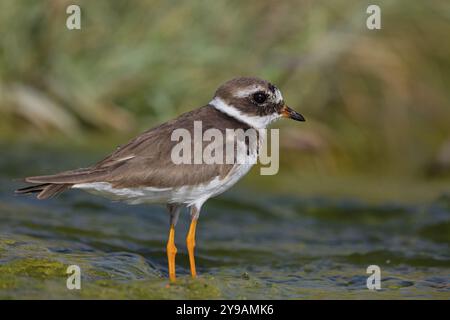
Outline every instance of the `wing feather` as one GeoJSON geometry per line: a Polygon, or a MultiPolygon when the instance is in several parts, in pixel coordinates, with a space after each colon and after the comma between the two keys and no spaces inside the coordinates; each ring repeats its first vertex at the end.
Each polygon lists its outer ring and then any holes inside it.
{"type": "MultiPolygon", "coordinates": [[[[171,158],[171,150],[179,141],[172,141],[171,136],[173,131],[178,128],[184,128],[193,133],[194,121],[202,121],[203,131],[216,127],[217,123],[221,123],[222,128],[241,128],[246,125],[234,119],[229,117],[209,106],[206,106],[184,114],[177,118],[147,131],[115,150],[112,154],[90,167],[67,171],[53,175],[29,177],[25,179],[26,182],[40,184],[45,183],[70,185],[83,183],[100,182],[110,182],[116,188],[125,187],[150,186],[155,187],[172,187],[185,185],[187,180],[190,184],[198,184],[206,182],[218,176],[225,177],[232,168],[233,164],[174,164],[171,158]]],[[[208,142],[203,142],[204,148],[208,142]]]]}

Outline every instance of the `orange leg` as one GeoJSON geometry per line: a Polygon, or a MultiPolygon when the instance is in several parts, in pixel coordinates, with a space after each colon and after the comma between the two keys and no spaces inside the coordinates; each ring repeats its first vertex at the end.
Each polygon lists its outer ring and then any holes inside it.
{"type": "Polygon", "coordinates": [[[169,237],[167,245],[167,253],[168,259],[169,275],[170,281],[173,282],[176,280],[175,265],[175,257],[177,252],[177,248],[176,248],[174,239],[175,237],[175,231],[174,224],[171,224],[170,227],[169,237]]]}
{"type": "Polygon", "coordinates": [[[197,218],[193,218],[191,222],[188,234],[186,239],[189,256],[191,274],[194,279],[196,276],[195,258],[194,254],[195,242],[195,237],[197,221],[197,218]]]}

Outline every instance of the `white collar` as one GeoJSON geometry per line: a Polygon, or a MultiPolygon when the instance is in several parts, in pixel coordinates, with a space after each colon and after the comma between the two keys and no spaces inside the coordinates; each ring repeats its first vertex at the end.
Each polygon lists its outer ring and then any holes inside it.
{"type": "Polygon", "coordinates": [[[222,99],[216,96],[209,104],[218,110],[240,121],[245,123],[254,128],[259,129],[263,129],[267,127],[271,123],[281,117],[281,115],[275,113],[275,114],[264,116],[250,116],[243,113],[232,105],[228,104],[222,99]]]}

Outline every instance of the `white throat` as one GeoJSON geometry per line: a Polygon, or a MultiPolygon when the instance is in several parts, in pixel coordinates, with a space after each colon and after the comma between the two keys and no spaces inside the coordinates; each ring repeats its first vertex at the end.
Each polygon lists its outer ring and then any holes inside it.
{"type": "Polygon", "coordinates": [[[245,123],[254,128],[259,129],[265,129],[268,125],[281,117],[282,116],[278,114],[274,114],[265,116],[250,116],[243,113],[232,105],[226,103],[222,98],[216,97],[208,103],[218,110],[240,121],[245,123]]]}

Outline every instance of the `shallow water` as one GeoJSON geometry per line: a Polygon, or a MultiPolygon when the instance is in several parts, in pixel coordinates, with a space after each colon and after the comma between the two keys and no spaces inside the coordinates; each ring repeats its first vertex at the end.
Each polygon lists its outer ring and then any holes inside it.
{"type": "Polygon", "coordinates": [[[89,163],[90,155],[75,159],[67,159],[64,152],[34,152],[31,167],[24,157],[29,150],[16,150],[0,162],[0,227],[0,298],[140,298],[206,298],[265,299],[361,298],[378,299],[427,298],[450,299],[450,196],[437,196],[435,201],[422,204],[391,203],[371,204],[359,200],[303,197],[256,192],[241,185],[206,203],[198,224],[196,254],[199,279],[190,280],[185,240],[189,222],[187,213],[183,214],[177,226],[176,240],[178,249],[177,262],[178,282],[168,286],[165,248],[168,230],[168,217],[163,208],[156,206],[132,206],[116,203],[75,190],[48,201],[38,201],[31,197],[16,197],[11,192],[21,183],[11,182],[11,178],[34,173],[53,172],[52,164],[57,163],[59,170],[89,163]],[[82,290],[68,290],[66,286],[66,267],[74,264],[80,266],[82,271],[82,290]],[[366,268],[373,263],[381,268],[381,291],[369,291],[366,286],[367,277],[366,268]]]}

